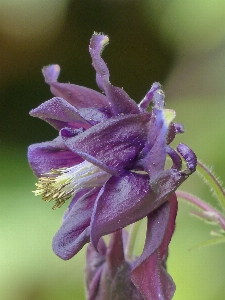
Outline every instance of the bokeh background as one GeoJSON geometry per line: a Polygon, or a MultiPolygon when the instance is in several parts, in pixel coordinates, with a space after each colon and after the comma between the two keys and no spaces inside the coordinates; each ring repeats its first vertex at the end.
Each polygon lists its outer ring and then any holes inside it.
{"type": "MultiPolygon", "coordinates": [[[[183,141],[194,149],[199,158],[214,169],[221,180],[225,180],[225,120],[224,116],[225,90],[225,2],[221,0],[139,0],[134,1],[118,0],[0,0],[0,109],[1,113],[0,156],[0,299],[10,300],[85,299],[83,272],[84,268],[85,250],[69,261],[64,262],[54,255],[51,249],[51,239],[59,227],[65,206],[55,212],[51,210],[51,204],[45,203],[32,194],[36,180],[28,166],[26,155],[28,144],[54,139],[58,133],[47,124],[29,116],[28,111],[51,97],[50,92],[42,77],[41,69],[45,64],[60,63],[62,71],[60,77],[60,82],[70,82],[96,89],[95,76],[88,50],[89,40],[94,31],[107,33],[110,38],[110,45],[104,50],[104,57],[110,70],[112,83],[125,89],[134,100],[140,101],[155,80],[162,83],[166,94],[166,107],[176,109],[178,122],[185,124],[186,133],[176,139],[176,143],[183,141]]],[[[168,265],[169,270],[177,285],[175,300],[220,300],[225,299],[224,277],[225,273],[224,244],[189,252],[191,247],[209,238],[209,232],[213,228],[188,215],[190,209],[185,202],[179,202],[179,210],[176,232],[171,243],[168,265]]],[[[215,201],[197,175],[193,175],[181,189],[194,193],[215,205],[215,201]]]]}

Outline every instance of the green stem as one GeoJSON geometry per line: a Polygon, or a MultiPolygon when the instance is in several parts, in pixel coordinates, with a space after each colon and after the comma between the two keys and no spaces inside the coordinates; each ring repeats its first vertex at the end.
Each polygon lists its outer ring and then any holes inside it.
{"type": "Polygon", "coordinates": [[[223,215],[215,209],[199,198],[195,196],[185,192],[178,190],[176,192],[177,197],[183,198],[185,200],[193,204],[201,209],[206,212],[210,212],[217,216],[217,219],[222,229],[225,230],[225,219],[223,215]]]}
{"type": "Polygon", "coordinates": [[[208,167],[207,167],[202,163],[199,160],[197,163],[197,172],[203,179],[205,183],[209,186],[211,191],[215,197],[216,197],[225,212],[225,192],[220,182],[219,181],[208,167]]]}

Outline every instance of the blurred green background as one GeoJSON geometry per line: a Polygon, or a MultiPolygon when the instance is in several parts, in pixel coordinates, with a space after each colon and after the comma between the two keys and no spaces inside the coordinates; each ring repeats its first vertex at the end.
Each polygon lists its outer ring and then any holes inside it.
{"type": "MultiPolygon", "coordinates": [[[[110,44],[103,53],[110,70],[112,83],[125,89],[133,99],[140,101],[155,80],[163,83],[167,107],[177,111],[177,122],[181,122],[185,125],[186,133],[176,139],[176,143],[183,141],[195,150],[197,156],[214,169],[221,180],[225,179],[225,143],[223,139],[225,128],[224,108],[225,100],[225,2],[221,0],[142,0],[138,1],[114,0],[75,0],[0,0],[0,107],[1,111],[0,154],[0,196],[1,200],[0,219],[0,299],[12,300],[71,299],[81,300],[85,299],[83,274],[85,254],[84,250],[71,260],[64,262],[54,255],[51,249],[51,239],[59,227],[65,206],[55,212],[50,209],[52,205],[43,202],[32,194],[36,180],[29,168],[26,157],[27,145],[34,143],[53,139],[58,133],[48,125],[28,115],[29,110],[52,97],[41,75],[41,68],[46,64],[59,63],[62,69],[60,81],[74,83],[97,89],[95,82],[95,75],[88,50],[89,40],[94,31],[107,33],[110,38],[110,44]]],[[[189,207],[180,201],[176,232],[170,245],[169,270],[177,285],[175,300],[220,300],[225,299],[224,277],[225,273],[224,244],[193,251],[188,251],[192,246],[209,238],[211,227],[188,215],[189,207]]],[[[208,190],[195,174],[181,189],[194,193],[216,205],[208,190]]]]}

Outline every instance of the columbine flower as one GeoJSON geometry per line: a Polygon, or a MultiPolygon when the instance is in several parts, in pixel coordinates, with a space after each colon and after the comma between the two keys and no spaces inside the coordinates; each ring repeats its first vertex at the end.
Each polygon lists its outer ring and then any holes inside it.
{"type": "MultiPolygon", "coordinates": [[[[57,82],[60,70],[59,65],[51,65],[44,68],[43,73],[46,81],[50,86],[55,97],[30,112],[31,115],[43,119],[59,130],[59,135],[54,141],[30,145],[28,153],[29,163],[39,179],[35,193],[42,196],[44,201],[55,201],[54,208],[60,207],[66,200],[73,197],[65,215],[63,224],[53,239],[53,251],[63,259],[69,259],[73,256],[87,243],[91,241],[93,247],[97,249],[100,238],[152,214],[157,209],[161,210],[164,204],[169,201],[180,184],[187,179],[190,174],[195,171],[196,163],[196,157],[192,150],[183,144],[179,144],[176,151],[169,146],[176,134],[183,131],[182,125],[172,122],[175,116],[175,111],[164,109],[164,95],[159,84],[155,83],[138,106],[122,89],[112,86],[109,80],[109,71],[101,56],[101,52],[108,41],[108,37],[100,34],[94,34],[91,40],[89,49],[92,59],[92,63],[96,71],[96,81],[104,95],[88,88],[69,84],[65,84],[57,82]],[[172,162],[172,168],[165,168],[167,154],[172,162]],[[151,100],[153,105],[150,113],[147,109],[151,100]],[[186,167],[182,167],[182,158],[186,163],[186,167]]],[[[146,247],[164,247],[162,243],[158,245],[158,240],[163,240],[167,228],[159,222],[150,221],[152,230],[147,233],[146,247]],[[159,234],[152,244],[147,244],[151,234],[159,234]]]]}

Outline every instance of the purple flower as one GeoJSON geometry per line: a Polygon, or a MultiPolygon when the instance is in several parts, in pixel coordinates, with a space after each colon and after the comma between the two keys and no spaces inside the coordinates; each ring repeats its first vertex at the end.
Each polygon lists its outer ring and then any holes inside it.
{"type": "MultiPolygon", "coordinates": [[[[176,151],[169,145],[177,133],[183,133],[183,126],[172,122],[175,116],[175,112],[164,108],[164,95],[159,84],[155,83],[138,106],[123,89],[111,85],[107,66],[101,57],[102,50],[108,41],[108,37],[100,34],[94,34],[91,39],[89,48],[92,59],[92,64],[96,71],[96,81],[103,94],[85,87],[56,82],[61,68],[57,65],[51,65],[44,68],[43,73],[46,81],[50,86],[55,97],[45,102],[29,113],[33,116],[38,117],[48,122],[59,131],[59,136],[53,141],[30,145],[28,152],[28,158],[32,169],[39,178],[35,195],[41,195],[44,201],[55,201],[54,209],[64,204],[67,199],[72,198],[64,217],[63,223],[53,240],[53,249],[56,254],[63,259],[71,259],[89,240],[97,251],[101,237],[125,227],[147,216],[151,225],[147,232],[145,249],[152,246],[155,250],[144,251],[139,261],[147,261],[150,267],[158,261],[158,255],[162,255],[160,262],[165,260],[167,249],[173,229],[168,233],[163,216],[155,222],[154,212],[158,211],[161,216],[169,200],[175,197],[174,192],[188,177],[196,169],[196,156],[190,148],[183,144],[179,144],[176,151]],[[167,156],[171,161],[173,165],[167,169],[165,165],[167,156]],[[182,167],[182,157],[187,166],[182,167]],[[148,111],[149,104],[152,104],[152,109],[148,111]],[[158,248],[161,254],[157,254],[158,248]]],[[[131,275],[134,279],[143,264],[139,263],[131,275]]],[[[143,281],[135,284],[139,286],[146,283],[143,281]]],[[[173,223],[176,214],[174,212],[173,223]]]]}
{"type": "Polygon", "coordinates": [[[119,230],[112,234],[107,248],[102,238],[99,242],[99,252],[96,251],[90,243],[87,248],[86,271],[86,282],[88,293],[87,300],[96,300],[113,299],[117,300],[126,299],[132,300],[155,299],[171,299],[175,290],[175,285],[172,279],[166,270],[165,264],[168,254],[168,246],[175,227],[175,221],[177,209],[177,201],[174,193],[170,199],[159,208],[148,215],[147,234],[147,238],[142,255],[131,260],[126,254],[129,245],[127,235],[125,231],[119,230]]]}

